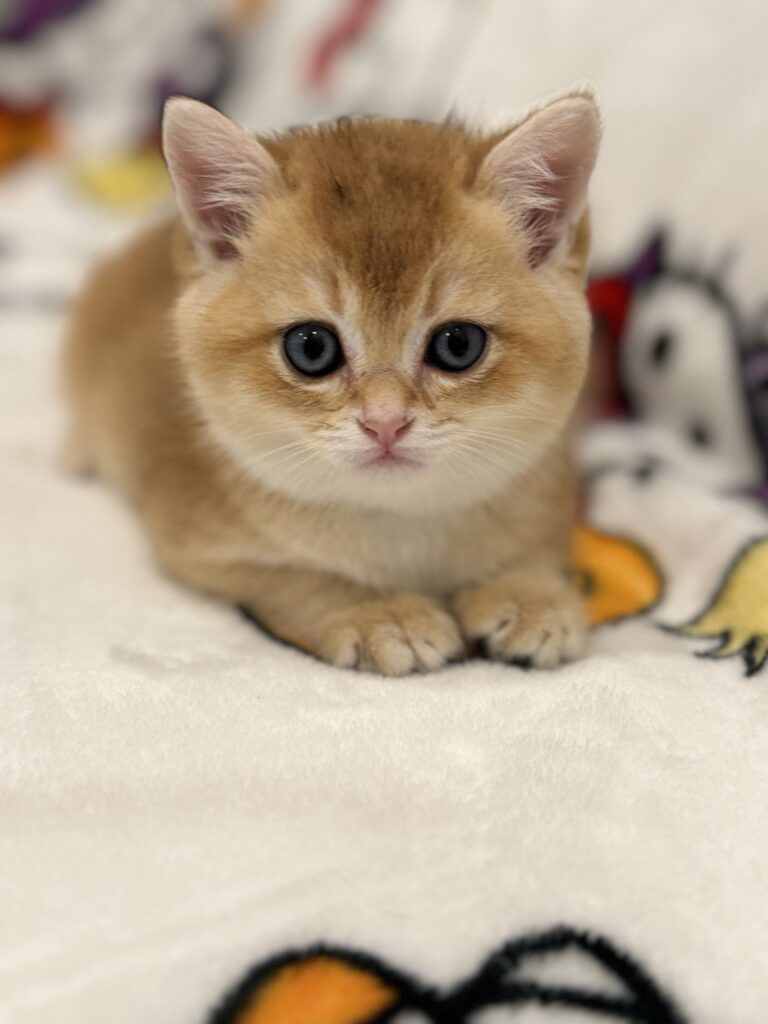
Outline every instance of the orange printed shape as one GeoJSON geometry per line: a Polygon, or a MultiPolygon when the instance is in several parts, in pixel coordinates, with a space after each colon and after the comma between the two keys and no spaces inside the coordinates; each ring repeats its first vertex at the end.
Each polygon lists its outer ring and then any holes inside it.
{"type": "Polygon", "coordinates": [[[33,155],[49,152],[55,148],[56,136],[50,106],[44,105],[26,110],[18,110],[0,104],[0,170],[23,158],[33,155]]]}
{"type": "Polygon", "coordinates": [[[300,1024],[305,1021],[314,1024],[363,1024],[396,1005],[399,993],[375,974],[360,967],[326,955],[318,955],[306,960],[284,966],[256,992],[254,1000],[238,1014],[235,1024],[300,1024]]]}
{"type": "Polygon", "coordinates": [[[579,526],[573,531],[571,547],[571,563],[576,579],[584,594],[588,618],[592,625],[614,622],[646,612],[658,602],[663,590],[663,579],[655,561],[644,548],[632,541],[584,526],[579,526]]]}

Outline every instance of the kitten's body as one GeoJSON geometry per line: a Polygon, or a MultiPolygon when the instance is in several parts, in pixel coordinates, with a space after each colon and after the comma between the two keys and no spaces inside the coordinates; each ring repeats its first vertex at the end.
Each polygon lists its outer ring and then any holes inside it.
{"type": "Polygon", "coordinates": [[[247,607],[274,633],[328,660],[392,673],[435,667],[462,654],[466,641],[484,640],[491,654],[549,665],[578,652],[584,631],[578,601],[562,577],[573,507],[572,480],[564,430],[584,371],[586,326],[582,289],[588,236],[583,216],[557,269],[529,271],[508,239],[496,205],[483,198],[467,213],[450,189],[471,180],[495,142],[454,128],[391,122],[354,122],[264,142],[283,178],[275,199],[262,201],[263,233],[231,253],[228,233],[214,256],[194,256],[187,229],[178,220],[156,227],[95,273],[76,310],[67,357],[67,381],[76,412],[74,443],[80,458],[113,482],[137,505],[161,564],[180,580],[247,607]],[[463,318],[489,321],[505,337],[500,295],[514,307],[517,359],[505,367],[504,352],[485,355],[485,369],[468,371],[460,389],[453,378],[419,367],[420,336],[411,324],[463,318]],[[334,381],[297,385],[273,352],[270,332],[301,319],[330,321],[343,326],[348,363],[334,381]],[[416,452],[426,452],[422,466],[347,467],[348,449],[358,442],[357,425],[347,434],[348,408],[414,408],[416,452]],[[470,258],[444,260],[455,240],[439,231],[450,217],[460,217],[470,258]],[[486,417],[462,434],[465,404],[479,403],[486,417]],[[497,432],[518,393],[507,449],[497,432]],[[440,183],[441,160],[448,163],[452,187],[440,183]],[[498,279],[499,259],[519,283],[498,279]],[[470,440],[479,454],[454,459],[470,440]],[[535,342],[544,331],[556,340],[546,347],[535,342]],[[313,448],[315,431],[332,454],[313,448]],[[537,386],[536,366],[547,386],[537,386]]]}

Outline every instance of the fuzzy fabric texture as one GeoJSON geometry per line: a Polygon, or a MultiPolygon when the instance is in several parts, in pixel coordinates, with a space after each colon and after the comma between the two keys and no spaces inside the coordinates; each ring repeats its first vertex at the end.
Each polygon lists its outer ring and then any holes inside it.
{"type": "MultiPolygon", "coordinates": [[[[652,424],[596,427],[582,453],[591,491],[584,515],[592,527],[642,547],[663,579],[661,599],[647,612],[595,629],[588,659],[550,675],[476,661],[431,676],[389,680],[334,670],[270,640],[231,610],[176,587],[157,574],[131,511],[97,482],[70,479],[54,466],[62,422],[52,386],[65,303],[93,255],[122,237],[131,226],[82,204],[46,169],[22,169],[0,185],[0,1020],[9,1024],[200,1023],[251,968],[285,952],[323,943],[377,959],[421,984],[452,991],[508,942],[564,925],[600,937],[630,954],[688,1024],[763,1024],[768,1006],[768,669],[758,664],[768,642],[766,506],[733,492],[732,466],[699,462],[652,424]]],[[[499,107],[503,71],[513,93],[531,96],[585,73],[601,80],[610,127],[597,186],[599,223],[610,222],[596,259],[617,260],[662,215],[710,252],[738,243],[748,256],[736,275],[737,293],[756,308],[762,300],[755,224],[766,195],[757,151],[748,172],[743,160],[763,107],[755,74],[767,85],[761,33],[748,23],[749,2],[730,5],[727,22],[688,33],[693,4],[655,10],[637,3],[633,18],[595,8],[590,45],[564,59],[576,29],[563,4],[550,4],[553,41],[545,63],[532,13],[504,23],[499,2],[473,38],[475,81],[485,65],[499,107]],[[515,28],[515,68],[491,60],[515,28]],[[692,167],[688,155],[700,149],[710,155],[692,167]]],[[[553,954],[540,967],[550,986],[617,997],[617,982],[577,956],[553,954]]],[[[585,1024],[599,1016],[533,1001],[479,1010],[472,1024],[585,1024]]],[[[421,27],[439,32],[434,6],[419,0],[421,27]]],[[[427,1004],[401,1012],[397,1022],[430,1020],[427,1004]]],[[[289,16],[282,8],[273,29],[285,52],[289,16]]],[[[404,40],[407,15],[402,4],[390,30],[404,40]]],[[[647,1014],[601,1019],[671,1020],[647,1014]]]]}
{"type": "MultiPolygon", "coordinates": [[[[761,1022],[768,1001],[766,880],[768,781],[768,692],[765,671],[747,678],[740,653],[720,661],[697,658],[715,640],[689,639],[659,627],[687,624],[703,612],[743,546],[768,534],[764,508],[663,468],[649,475],[627,428],[593,433],[584,458],[594,477],[587,519],[602,531],[630,538],[651,553],[664,580],[663,601],[641,617],[598,628],[587,660],[551,675],[473,661],[435,676],[392,681],[333,670],[263,636],[234,612],[178,588],[157,575],[131,512],[96,482],[70,479],[52,464],[59,423],[50,391],[61,313],[28,307],[4,310],[1,422],[2,706],[3,906],[0,1019],[26,1024],[47,1020],[194,1021],[252,964],[289,948],[322,941],[373,953],[435,985],[453,986],[509,937],[564,924],[604,934],[641,961],[691,1021],[761,1022]]],[[[723,628],[768,628],[760,578],[722,609],[723,628]]],[[[29,175],[14,182],[18,208],[59,209],[46,180],[29,175]]],[[[86,260],[89,234],[82,221],[63,211],[58,223],[63,248],[79,239],[86,260]]],[[[64,282],[74,265],[39,260],[36,278],[64,282]]],[[[23,262],[17,261],[16,294],[23,294],[23,262]]],[[[92,241],[103,240],[103,225],[92,223],[92,241]]]]}

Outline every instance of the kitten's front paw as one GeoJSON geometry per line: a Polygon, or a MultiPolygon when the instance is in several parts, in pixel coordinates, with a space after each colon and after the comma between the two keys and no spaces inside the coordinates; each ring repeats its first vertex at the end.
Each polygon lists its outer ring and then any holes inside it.
{"type": "Polygon", "coordinates": [[[390,676],[399,676],[415,672],[437,669],[464,654],[464,643],[458,624],[445,609],[432,599],[417,595],[404,594],[386,598],[365,601],[332,617],[326,630],[320,654],[324,659],[340,666],[377,672],[390,676]]]}
{"type": "Polygon", "coordinates": [[[562,663],[580,657],[585,650],[587,631],[585,614],[580,597],[566,585],[540,585],[534,582],[526,586],[519,582],[496,581],[459,592],[454,599],[454,610],[465,634],[470,640],[481,643],[489,656],[498,660],[528,664],[541,668],[553,668],[562,663]]]}

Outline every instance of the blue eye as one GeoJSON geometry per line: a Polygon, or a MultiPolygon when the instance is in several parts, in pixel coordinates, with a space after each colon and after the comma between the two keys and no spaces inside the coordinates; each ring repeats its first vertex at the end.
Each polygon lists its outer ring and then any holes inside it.
{"type": "Polygon", "coordinates": [[[455,373],[467,370],[477,362],[485,350],[487,339],[486,331],[477,324],[466,322],[451,322],[441,327],[433,333],[426,350],[426,362],[431,365],[445,372],[455,373]]]}
{"type": "Polygon", "coordinates": [[[309,377],[322,377],[333,373],[345,363],[344,353],[340,342],[334,331],[322,324],[310,322],[293,326],[286,331],[283,337],[283,350],[288,363],[300,373],[309,377]]]}

